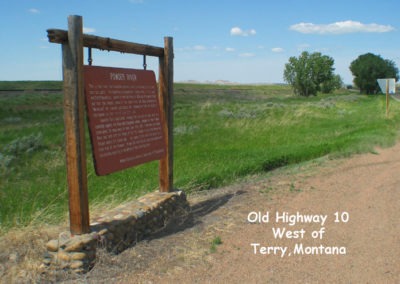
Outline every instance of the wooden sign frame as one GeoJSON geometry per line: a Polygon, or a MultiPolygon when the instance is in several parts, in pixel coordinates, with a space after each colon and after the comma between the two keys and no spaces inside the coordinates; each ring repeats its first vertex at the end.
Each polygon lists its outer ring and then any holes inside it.
{"type": "Polygon", "coordinates": [[[159,58],[159,81],[158,92],[161,115],[161,120],[166,146],[166,155],[159,161],[159,191],[164,192],[173,191],[173,37],[164,37],[164,48],[157,47],[90,35],[83,34],[83,21],[81,16],[73,15],[68,17],[68,31],[53,29],[47,30],[49,42],[62,44],[63,70],[64,112],[66,151],[66,161],[69,198],[70,226],[71,234],[84,234],[90,232],[87,179],[85,136],[84,121],[85,117],[83,65],[83,57],[84,47],[150,56],[155,56],[159,58]]]}

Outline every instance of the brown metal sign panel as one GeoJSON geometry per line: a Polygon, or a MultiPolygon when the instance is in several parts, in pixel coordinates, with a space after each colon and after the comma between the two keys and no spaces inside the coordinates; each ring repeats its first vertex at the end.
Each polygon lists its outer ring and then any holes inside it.
{"type": "Polygon", "coordinates": [[[154,71],[92,66],[84,66],[84,79],[86,104],[90,134],[92,145],[96,175],[104,175],[151,161],[163,158],[166,152],[166,147],[161,122],[161,117],[154,71]]]}

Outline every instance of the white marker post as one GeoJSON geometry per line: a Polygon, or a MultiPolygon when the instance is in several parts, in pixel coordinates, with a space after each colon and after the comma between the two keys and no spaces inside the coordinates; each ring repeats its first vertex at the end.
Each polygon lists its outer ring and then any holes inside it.
{"type": "Polygon", "coordinates": [[[377,79],[378,85],[379,83],[380,88],[383,93],[386,93],[386,117],[388,117],[389,113],[389,94],[395,94],[396,88],[395,84],[395,80],[394,78],[391,78],[387,79],[377,79]]]}

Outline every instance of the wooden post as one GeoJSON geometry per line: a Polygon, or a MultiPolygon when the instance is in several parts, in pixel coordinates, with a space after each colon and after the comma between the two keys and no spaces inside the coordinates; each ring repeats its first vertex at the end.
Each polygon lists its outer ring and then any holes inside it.
{"type": "Polygon", "coordinates": [[[83,73],[83,44],[82,39],[83,29],[82,16],[68,16],[68,41],[62,44],[63,65],[64,113],[66,152],[67,175],[69,195],[70,229],[71,234],[80,234],[89,233],[90,230],[89,221],[87,178],[85,142],[84,119],[84,96],[83,73]]]}
{"type": "Polygon", "coordinates": [[[388,117],[389,113],[389,79],[386,79],[386,118],[388,117]]]}
{"type": "MultiPolygon", "coordinates": [[[[125,41],[109,38],[85,34],[83,34],[83,46],[90,48],[94,48],[103,50],[134,54],[153,56],[160,57],[164,56],[164,48],[125,41]]],[[[68,39],[68,31],[56,29],[47,29],[49,42],[62,44],[67,43],[68,39]]]]}
{"type": "Polygon", "coordinates": [[[159,165],[159,184],[161,192],[169,192],[173,191],[173,55],[173,37],[164,37],[164,55],[159,58],[159,97],[161,112],[161,120],[166,142],[166,154],[165,158],[161,159],[159,165]]]}

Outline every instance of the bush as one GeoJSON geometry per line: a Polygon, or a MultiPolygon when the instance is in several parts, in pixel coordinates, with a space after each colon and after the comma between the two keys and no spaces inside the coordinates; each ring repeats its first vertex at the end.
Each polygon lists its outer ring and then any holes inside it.
{"type": "Polygon", "coordinates": [[[9,168],[11,164],[15,157],[7,155],[0,153],[0,174],[6,172],[9,168]]]}
{"type": "Polygon", "coordinates": [[[321,91],[326,94],[330,93],[335,90],[338,89],[342,88],[343,84],[343,82],[340,76],[336,74],[335,76],[334,74],[331,80],[324,81],[321,85],[321,91]]]}
{"type": "Polygon", "coordinates": [[[14,140],[4,147],[3,150],[6,153],[13,156],[18,157],[26,153],[28,154],[36,151],[43,147],[43,138],[41,133],[36,134],[38,135],[30,134],[32,135],[22,137],[14,140]]]}
{"type": "Polygon", "coordinates": [[[14,162],[18,161],[22,157],[27,154],[31,154],[39,150],[44,147],[42,135],[40,132],[36,135],[32,134],[33,135],[26,136],[13,140],[2,149],[3,153],[0,153],[0,176],[12,170],[11,167],[14,162]]]}

